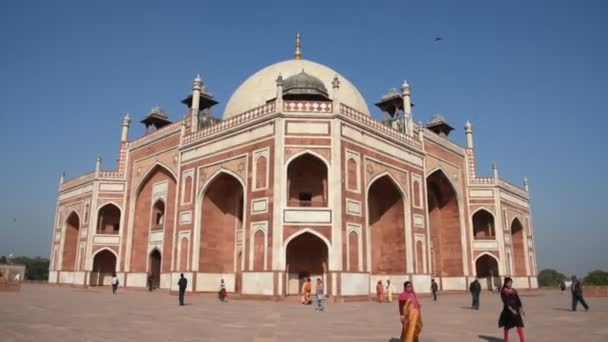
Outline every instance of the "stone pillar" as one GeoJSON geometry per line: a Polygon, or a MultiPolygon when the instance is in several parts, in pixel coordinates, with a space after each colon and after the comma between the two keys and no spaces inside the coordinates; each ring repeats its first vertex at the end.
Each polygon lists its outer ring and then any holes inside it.
{"type": "Polygon", "coordinates": [[[282,111],[283,109],[283,101],[282,97],[283,89],[283,79],[281,74],[279,72],[279,74],[276,80],[276,110],[278,111],[282,111]]]}
{"type": "Polygon", "coordinates": [[[411,136],[413,132],[413,122],[411,106],[411,90],[409,84],[405,81],[404,81],[401,89],[403,98],[403,113],[404,117],[403,117],[405,128],[405,133],[411,136]]]}
{"type": "Polygon", "coordinates": [[[102,158],[100,154],[99,156],[98,154],[96,163],[95,172],[96,176],[99,176],[99,173],[101,169],[102,158]]]}
{"type": "Polygon", "coordinates": [[[528,179],[526,178],[524,178],[524,189],[526,192],[530,192],[529,191],[528,179]]]}
{"type": "Polygon", "coordinates": [[[332,80],[333,96],[333,112],[335,113],[339,113],[339,104],[340,106],[339,97],[339,90],[340,82],[337,75],[335,75],[333,81],[332,80]]]}
{"type": "Polygon", "coordinates": [[[493,174],[494,177],[496,181],[497,181],[499,177],[498,173],[497,164],[495,160],[492,164],[493,174]]]}
{"type": "Polygon", "coordinates": [[[199,75],[197,75],[193,82],[192,96],[191,113],[192,116],[191,121],[191,132],[194,132],[198,130],[198,117],[200,105],[200,96],[202,88],[203,83],[199,75]]]}
{"type": "Polygon", "coordinates": [[[131,119],[130,121],[130,118],[129,113],[127,113],[123,119],[122,124],[121,138],[121,142],[127,142],[128,140],[128,133],[131,119]]]}
{"type": "Polygon", "coordinates": [[[470,121],[467,120],[467,121],[464,128],[465,128],[466,143],[466,147],[470,149],[472,149],[474,148],[473,141],[473,135],[472,126],[470,122],[470,121]]]}

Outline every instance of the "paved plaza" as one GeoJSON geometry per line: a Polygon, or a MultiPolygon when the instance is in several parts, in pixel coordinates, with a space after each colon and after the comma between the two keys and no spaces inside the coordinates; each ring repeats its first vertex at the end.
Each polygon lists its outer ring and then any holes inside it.
{"type": "MultiPolygon", "coordinates": [[[[158,291],[150,293],[145,291],[120,289],[114,296],[109,288],[94,288],[86,289],[40,285],[24,285],[19,293],[0,293],[0,340],[4,342],[21,341],[147,341],[250,341],[263,342],[286,341],[398,341],[400,327],[396,303],[382,304],[371,302],[343,303],[339,304],[327,303],[325,312],[315,312],[312,306],[305,306],[293,301],[278,302],[234,300],[223,304],[210,295],[187,296],[184,308],[177,305],[177,296],[158,291]]],[[[528,341],[608,341],[608,298],[588,298],[592,311],[569,312],[570,297],[555,291],[540,291],[532,293],[522,293],[522,299],[526,311],[525,322],[528,341]]],[[[501,305],[497,294],[483,293],[481,300],[481,311],[469,310],[470,298],[466,295],[442,295],[436,303],[429,298],[421,298],[424,327],[421,341],[502,341],[502,334],[496,325],[501,305]]],[[[511,341],[518,341],[514,330],[511,341]]]]}

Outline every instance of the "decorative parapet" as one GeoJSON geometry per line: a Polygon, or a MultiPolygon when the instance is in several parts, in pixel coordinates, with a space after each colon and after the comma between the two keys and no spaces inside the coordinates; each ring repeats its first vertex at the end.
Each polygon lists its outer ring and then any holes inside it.
{"type": "Polygon", "coordinates": [[[471,184],[488,184],[490,185],[495,184],[495,179],[492,177],[476,177],[471,179],[471,184]]]}
{"type": "Polygon", "coordinates": [[[372,118],[368,115],[362,113],[350,107],[340,103],[340,114],[356,121],[368,128],[382,135],[387,136],[405,144],[420,150],[422,146],[421,142],[417,139],[411,137],[406,134],[392,128],[384,125],[380,122],[372,118]]]}
{"type": "Polygon", "coordinates": [[[78,177],[66,181],[61,185],[60,190],[61,191],[75,187],[89,182],[95,179],[95,171],[93,171],[78,177]]]}
{"type": "Polygon", "coordinates": [[[333,109],[332,102],[310,101],[284,101],[283,110],[286,112],[293,112],[316,113],[332,113],[333,109]]]}
{"type": "Polygon", "coordinates": [[[210,126],[188,135],[184,137],[183,143],[187,144],[211,135],[228,130],[259,118],[275,112],[276,108],[275,102],[271,102],[255,108],[238,115],[226,120],[223,120],[210,126]]]}
{"type": "Polygon", "coordinates": [[[121,172],[116,170],[111,170],[113,171],[100,171],[99,176],[99,178],[122,178],[122,174],[121,172]]]}

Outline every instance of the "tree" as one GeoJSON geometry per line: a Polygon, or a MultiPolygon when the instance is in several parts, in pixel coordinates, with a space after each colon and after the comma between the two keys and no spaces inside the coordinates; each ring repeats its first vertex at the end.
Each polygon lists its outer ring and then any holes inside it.
{"type": "Polygon", "coordinates": [[[11,261],[15,264],[25,265],[26,269],[25,274],[25,279],[30,280],[48,280],[49,262],[49,258],[34,257],[36,258],[24,257],[16,257],[11,261]]]}
{"type": "Polygon", "coordinates": [[[583,281],[584,284],[587,285],[603,286],[608,285],[608,272],[600,270],[596,270],[587,274],[583,281]]]}
{"type": "Polygon", "coordinates": [[[565,275],[553,269],[544,269],[539,272],[538,276],[538,280],[539,286],[557,286],[563,281],[567,279],[565,275]]]}
{"type": "Polygon", "coordinates": [[[7,260],[6,256],[1,256],[0,259],[0,264],[7,264],[7,260]]]}

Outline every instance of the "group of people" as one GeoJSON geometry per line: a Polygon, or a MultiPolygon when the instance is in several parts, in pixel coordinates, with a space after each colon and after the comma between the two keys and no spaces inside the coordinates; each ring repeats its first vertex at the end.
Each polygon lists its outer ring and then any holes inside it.
{"type": "Polygon", "coordinates": [[[381,303],[385,301],[390,303],[392,300],[394,289],[391,283],[390,279],[387,279],[387,283],[386,286],[383,285],[382,280],[377,281],[376,290],[377,302],[381,303]]]}
{"type": "MultiPolygon", "coordinates": [[[[315,296],[315,311],[324,311],[323,301],[324,297],[324,288],[323,281],[318,277],[316,281],[315,296]]],[[[302,304],[307,305],[312,304],[312,287],[311,278],[307,277],[302,285],[302,301],[301,299],[302,304]]]]}
{"type": "MultiPolygon", "coordinates": [[[[503,306],[498,322],[499,328],[503,328],[504,336],[504,341],[509,342],[509,333],[512,328],[516,328],[518,334],[521,342],[525,342],[523,318],[525,314],[521,300],[517,292],[512,286],[512,279],[507,277],[504,282],[501,292],[501,298],[503,306]]],[[[403,291],[399,297],[399,310],[400,320],[402,324],[401,339],[402,342],[417,342],[423,326],[422,322],[421,307],[410,281],[405,281],[403,291]]],[[[471,283],[470,288],[473,295],[473,307],[478,309],[479,305],[479,295],[481,288],[479,282],[475,280],[471,283]]]]}

